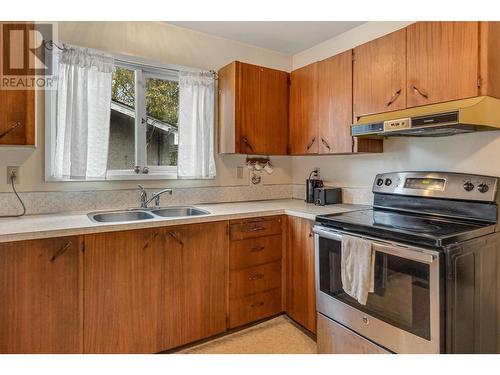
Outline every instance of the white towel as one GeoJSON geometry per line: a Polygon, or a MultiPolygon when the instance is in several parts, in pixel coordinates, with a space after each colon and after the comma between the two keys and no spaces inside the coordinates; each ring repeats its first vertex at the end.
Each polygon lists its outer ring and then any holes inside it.
{"type": "Polygon", "coordinates": [[[366,305],[369,292],[374,292],[374,279],[375,257],[371,241],[365,240],[361,238],[351,236],[343,235],[342,239],[341,272],[341,278],[344,291],[349,295],[357,300],[361,305],[366,305]]]}

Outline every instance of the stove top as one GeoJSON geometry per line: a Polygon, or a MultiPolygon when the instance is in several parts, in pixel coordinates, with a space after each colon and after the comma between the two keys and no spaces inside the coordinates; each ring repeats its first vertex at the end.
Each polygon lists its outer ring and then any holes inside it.
{"type": "Polygon", "coordinates": [[[424,215],[376,208],[337,214],[316,216],[316,220],[318,224],[337,229],[367,235],[373,237],[433,247],[443,247],[453,243],[459,242],[494,232],[495,224],[443,218],[430,215],[424,215]]]}

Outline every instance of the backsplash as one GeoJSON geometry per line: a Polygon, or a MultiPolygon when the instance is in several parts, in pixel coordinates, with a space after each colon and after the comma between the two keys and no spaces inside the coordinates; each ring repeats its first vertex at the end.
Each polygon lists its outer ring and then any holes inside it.
{"type": "MultiPolygon", "coordinates": [[[[133,207],[138,207],[139,194],[137,189],[127,189],[125,190],[71,191],[45,192],[25,192],[20,194],[26,206],[28,215],[64,212],[122,209],[133,207]]],[[[161,197],[161,206],[231,202],[295,198],[303,200],[305,196],[305,184],[277,184],[276,185],[212,187],[174,188],[172,196],[164,193],[161,197]]],[[[342,188],[343,203],[356,204],[373,204],[373,195],[369,189],[361,188],[342,188]]],[[[18,214],[22,208],[13,193],[0,193],[0,216],[18,214]]],[[[149,196],[158,189],[147,189],[149,196]]]]}
{"type": "MultiPolygon", "coordinates": [[[[128,190],[83,191],[33,192],[19,193],[25,204],[28,215],[56,213],[61,212],[102,210],[113,209],[124,209],[138,206],[139,193],[137,189],[126,189],[128,190]]],[[[213,187],[173,188],[173,195],[163,194],[161,198],[161,206],[194,204],[231,202],[278,199],[292,199],[292,184],[275,184],[277,185],[213,187]]],[[[21,209],[19,202],[13,193],[0,193],[0,215],[11,215],[19,213],[21,209]]],[[[149,196],[159,189],[147,189],[149,196]]]]}

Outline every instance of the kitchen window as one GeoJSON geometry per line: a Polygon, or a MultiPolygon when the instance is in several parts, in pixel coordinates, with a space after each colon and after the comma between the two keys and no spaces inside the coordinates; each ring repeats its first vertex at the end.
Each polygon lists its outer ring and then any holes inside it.
{"type": "Polygon", "coordinates": [[[107,179],[145,178],[149,176],[156,177],[167,177],[176,178],[177,172],[177,156],[179,136],[178,128],[179,106],[179,80],[177,72],[166,70],[148,70],[133,64],[115,63],[111,91],[111,104],[110,127],[107,173],[107,179]]]}
{"type": "Polygon", "coordinates": [[[188,68],[153,65],[137,58],[126,59],[122,56],[112,56],[103,52],[68,45],[62,52],[57,52],[54,57],[54,72],[57,77],[56,89],[46,91],[46,155],[45,172],[47,181],[143,180],[150,179],[210,179],[215,177],[214,143],[215,79],[213,72],[188,68]]]}

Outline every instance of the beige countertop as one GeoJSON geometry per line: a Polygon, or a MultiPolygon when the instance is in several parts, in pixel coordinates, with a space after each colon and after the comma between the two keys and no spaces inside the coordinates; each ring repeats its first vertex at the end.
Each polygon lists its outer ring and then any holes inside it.
{"type": "Polygon", "coordinates": [[[176,225],[265,216],[286,214],[300,217],[314,221],[316,215],[338,213],[362,209],[368,206],[345,204],[322,206],[316,206],[297,199],[286,199],[281,200],[254,201],[229,203],[201,204],[194,206],[211,212],[207,215],[191,217],[152,219],[141,221],[113,223],[97,223],[90,220],[86,212],[74,212],[40,215],[31,215],[18,218],[8,218],[0,219],[0,243],[5,242],[95,233],[176,225]]]}

